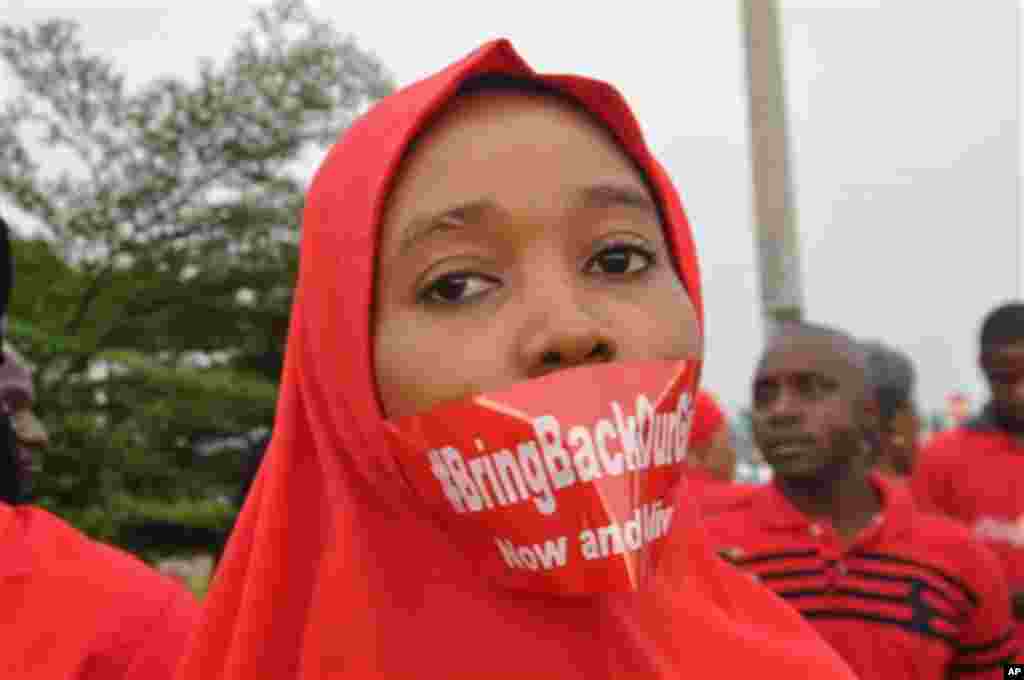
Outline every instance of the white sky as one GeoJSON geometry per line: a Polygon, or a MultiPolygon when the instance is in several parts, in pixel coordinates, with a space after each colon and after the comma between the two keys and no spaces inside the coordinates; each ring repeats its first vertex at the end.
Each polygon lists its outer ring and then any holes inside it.
{"type": "MultiPolygon", "coordinates": [[[[923,0],[857,1],[781,0],[795,183],[807,317],[841,326],[859,336],[881,338],[911,353],[921,374],[920,396],[927,407],[941,407],[948,392],[963,389],[980,402],[986,395],[975,366],[975,338],[980,319],[993,305],[1019,294],[1021,247],[1018,210],[1022,140],[1019,130],[1020,56],[1017,0],[945,3],[923,0]]],[[[310,2],[319,12],[380,57],[402,85],[437,70],[488,39],[505,35],[538,70],[582,73],[610,81],[626,95],[646,131],[650,145],[674,178],[695,226],[706,280],[708,319],[706,384],[732,407],[748,403],[750,373],[760,348],[761,330],[752,232],[750,173],[742,41],[737,2],[721,0],[638,0],[613,4],[521,0],[508,4],[440,0],[430,3],[366,2],[310,2]]],[[[159,3],[149,0],[0,0],[0,21],[23,24],[59,15],[80,20],[87,45],[116,59],[134,83],[164,73],[193,74],[198,56],[224,57],[254,4],[241,0],[159,3]]]]}

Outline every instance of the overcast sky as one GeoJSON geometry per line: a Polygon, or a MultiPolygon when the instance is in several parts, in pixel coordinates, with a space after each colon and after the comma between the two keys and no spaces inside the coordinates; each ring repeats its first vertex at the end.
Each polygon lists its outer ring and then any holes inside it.
{"type": "MultiPolygon", "coordinates": [[[[1021,250],[1018,209],[1020,178],[1018,2],[1013,0],[975,2],[782,0],[782,17],[794,175],[807,317],[903,347],[916,360],[921,377],[920,396],[927,407],[941,407],[950,391],[965,390],[979,403],[986,396],[975,363],[977,326],[984,313],[997,303],[1019,295],[1021,250]]],[[[613,82],[626,96],[646,131],[650,145],[674,178],[695,227],[706,281],[708,317],[706,384],[733,408],[748,402],[750,372],[760,349],[761,329],[752,228],[749,149],[741,30],[737,3],[727,0],[640,0],[611,4],[525,0],[503,3],[440,0],[430,3],[310,1],[317,11],[378,56],[402,85],[435,71],[493,37],[508,37],[537,70],[581,73],[613,82]]],[[[21,25],[58,15],[80,20],[87,45],[114,58],[134,83],[162,74],[195,74],[197,57],[224,57],[254,4],[242,0],[190,1],[0,0],[0,20],[21,25]]]]}

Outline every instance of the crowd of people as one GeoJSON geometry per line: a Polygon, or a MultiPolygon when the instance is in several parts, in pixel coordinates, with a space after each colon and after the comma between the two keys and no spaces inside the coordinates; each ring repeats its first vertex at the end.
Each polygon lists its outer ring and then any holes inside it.
{"type": "MultiPolygon", "coordinates": [[[[736,455],[723,412],[699,383],[704,317],[698,261],[689,224],[673,184],[648,149],[627,103],[611,85],[584,77],[539,75],[502,39],[377,103],[344,133],[320,167],[304,206],[300,265],[273,437],[247,485],[245,502],[204,603],[130,555],[94,541],[24,498],[33,458],[47,435],[32,411],[32,380],[14,352],[7,350],[0,365],[0,630],[4,678],[221,680],[432,677],[665,678],[740,676],[877,680],[1003,677],[1003,664],[1021,659],[1024,597],[1024,303],[996,308],[981,324],[979,359],[993,397],[979,417],[919,448],[914,364],[898,350],[813,323],[785,324],[767,343],[751,377],[752,434],[774,477],[766,486],[734,483],[736,455]]],[[[9,265],[0,276],[0,315],[13,286],[9,265]]],[[[10,261],[5,225],[0,264],[10,261]]]]}
{"type": "MultiPolygon", "coordinates": [[[[913,368],[905,356],[878,343],[861,343],[839,330],[804,323],[786,327],[767,344],[753,376],[751,396],[755,439],[774,476],[773,484],[744,491],[729,502],[705,506],[706,527],[720,554],[770,588],[802,613],[861,678],[1003,677],[1003,667],[1021,653],[1012,603],[1021,583],[1014,548],[1004,537],[983,533],[977,508],[980,504],[989,517],[1020,517],[1024,509],[1012,488],[1024,480],[1019,469],[1014,483],[1012,465],[987,457],[978,446],[965,445],[961,439],[978,425],[971,423],[933,440],[915,459],[917,421],[913,389],[913,368]],[[962,466],[962,475],[935,481],[936,473],[950,459],[962,466]],[[993,482],[993,473],[1010,476],[993,482]],[[975,482],[983,469],[984,483],[975,482]]],[[[995,310],[982,327],[982,345],[987,348],[988,329],[1014,317],[1016,331],[1000,338],[1002,348],[1024,341],[1024,305],[1011,304],[995,310]]],[[[1013,414],[1022,397],[994,389],[989,411],[1013,414]]],[[[1007,456],[1023,445],[1014,439],[1014,429],[998,428],[1000,455],[1007,456]]]]}

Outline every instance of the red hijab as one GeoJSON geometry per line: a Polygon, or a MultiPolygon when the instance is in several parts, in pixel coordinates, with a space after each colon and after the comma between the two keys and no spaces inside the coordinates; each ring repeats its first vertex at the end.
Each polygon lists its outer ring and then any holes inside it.
{"type": "Polygon", "coordinates": [[[300,267],[274,437],[216,576],[193,649],[179,668],[179,680],[221,680],[415,677],[420,678],[662,678],[711,676],[749,668],[763,678],[846,677],[845,668],[787,605],[713,557],[688,501],[684,504],[652,589],[640,593],[556,598],[495,589],[476,575],[439,528],[406,494],[396,466],[378,440],[382,415],[373,374],[371,312],[377,232],[390,183],[411,140],[472,75],[497,72],[534,78],[567,93],[605,123],[643,170],[659,196],[681,275],[700,315],[700,284],[693,242],[679,199],[667,176],[645,147],[638,125],[621,96],[609,85],[580,77],[536,75],[504,39],[487,44],[441,72],[382,100],[345,133],[319,169],[305,205],[300,267]]]}

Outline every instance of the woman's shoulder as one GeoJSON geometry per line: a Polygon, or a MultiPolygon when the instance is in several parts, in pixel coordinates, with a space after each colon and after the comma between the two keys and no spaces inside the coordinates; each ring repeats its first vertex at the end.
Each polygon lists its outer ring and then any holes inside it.
{"type": "Polygon", "coordinates": [[[94,539],[59,517],[39,507],[23,506],[17,508],[23,547],[29,554],[33,579],[47,583],[47,588],[57,590],[64,586],[77,589],[79,599],[102,600],[109,607],[116,604],[125,610],[145,611],[154,609],[161,610],[171,601],[194,600],[184,587],[174,580],[160,573],[138,558],[118,548],[94,539]]]}

